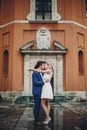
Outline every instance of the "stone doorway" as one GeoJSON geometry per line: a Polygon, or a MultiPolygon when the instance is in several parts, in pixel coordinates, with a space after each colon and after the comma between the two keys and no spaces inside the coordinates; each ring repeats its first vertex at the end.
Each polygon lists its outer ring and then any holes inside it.
{"type": "Polygon", "coordinates": [[[63,68],[64,70],[63,65],[64,54],[67,52],[65,51],[67,51],[65,47],[64,47],[58,42],[54,41],[54,45],[56,46],[56,50],[53,51],[48,49],[49,50],[41,50],[35,49],[37,50],[31,50],[31,46],[35,43],[32,41],[25,44],[25,45],[20,48],[20,52],[24,54],[24,88],[23,95],[26,96],[32,96],[32,72],[27,71],[30,70],[28,69],[34,67],[37,61],[42,60],[48,62],[53,67],[53,71],[54,71],[53,77],[51,81],[53,88],[54,96],[58,95],[62,95],[64,94],[63,89],[63,71],[64,73],[63,68]]]}

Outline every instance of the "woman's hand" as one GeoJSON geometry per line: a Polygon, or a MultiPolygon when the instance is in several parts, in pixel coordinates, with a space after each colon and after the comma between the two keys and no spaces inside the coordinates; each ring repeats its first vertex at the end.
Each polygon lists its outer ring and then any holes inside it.
{"type": "Polygon", "coordinates": [[[48,82],[49,82],[49,79],[46,79],[43,81],[48,82]]]}

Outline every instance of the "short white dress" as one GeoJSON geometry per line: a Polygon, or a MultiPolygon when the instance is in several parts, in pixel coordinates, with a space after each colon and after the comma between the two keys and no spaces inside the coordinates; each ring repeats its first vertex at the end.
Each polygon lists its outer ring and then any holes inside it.
{"type": "Polygon", "coordinates": [[[41,98],[44,99],[45,98],[49,99],[53,99],[53,94],[52,87],[50,82],[52,75],[53,74],[48,73],[50,74],[44,73],[43,79],[45,82],[46,79],[50,80],[47,82],[46,81],[42,88],[41,98]]]}

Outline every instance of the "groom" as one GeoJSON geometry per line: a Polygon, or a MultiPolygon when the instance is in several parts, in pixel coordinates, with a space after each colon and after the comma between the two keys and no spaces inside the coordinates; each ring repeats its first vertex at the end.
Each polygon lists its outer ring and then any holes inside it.
{"type": "MultiPolygon", "coordinates": [[[[44,84],[44,80],[43,82],[42,75],[38,72],[34,71],[32,75],[32,93],[34,97],[34,114],[35,124],[41,126],[39,125],[43,125],[42,124],[39,120],[40,106],[40,102],[41,100],[40,96],[41,98],[42,87],[44,84]]],[[[42,61],[38,61],[35,67],[35,69],[42,69],[40,70],[44,69],[44,63],[46,63],[42,61]]]]}

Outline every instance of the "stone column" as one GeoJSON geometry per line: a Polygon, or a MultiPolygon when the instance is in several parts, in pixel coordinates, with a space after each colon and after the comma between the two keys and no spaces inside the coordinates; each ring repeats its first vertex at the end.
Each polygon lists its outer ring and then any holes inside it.
{"type": "Polygon", "coordinates": [[[54,73],[54,95],[58,95],[58,65],[57,61],[58,63],[57,56],[55,56],[55,60],[56,58],[55,63],[53,59],[53,63],[54,73]]]}
{"type": "Polygon", "coordinates": [[[58,96],[59,95],[63,95],[63,56],[61,55],[57,55],[57,77],[58,75],[57,80],[58,78],[57,83],[57,88],[58,86],[57,91],[58,96]]]}
{"type": "Polygon", "coordinates": [[[25,96],[29,96],[31,92],[30,93],[30,88],[28,87],[30,87],[29,83],[30,79],[29,70],[28,72],[29,68],[29,63],[30,55],[28,54],[24,56],[24,90],[23,95],[25,96]]]}

